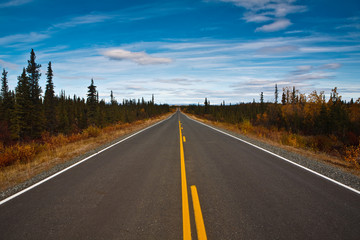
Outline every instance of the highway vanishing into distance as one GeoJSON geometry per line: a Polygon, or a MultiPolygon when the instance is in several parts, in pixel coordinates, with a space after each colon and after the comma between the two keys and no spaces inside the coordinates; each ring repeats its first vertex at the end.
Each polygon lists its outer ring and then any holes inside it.
{"type": "Polygon", "coordinates": [[[117,144],[22,194],[0,204],[0,239],[191,239],[360,239],[360,194],[350,190],[268,153],[190,119],[179,111],[168,119],[141,132],[117,144]]]}

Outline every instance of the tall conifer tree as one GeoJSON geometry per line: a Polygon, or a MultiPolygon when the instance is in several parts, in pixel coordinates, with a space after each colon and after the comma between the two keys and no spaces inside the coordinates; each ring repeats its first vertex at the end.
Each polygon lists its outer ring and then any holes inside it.
{"type": "Polygon", "coordinates": [[[0,102],[0,109],[2,113],[0,116],[0,120],[7,121],[7,120],[9,116],[9,107],[10,94],[8,85],[7,74],[8,73],[4,68],[3,70],[1,79],[1,83],[0,102]]]}
{"type": "Polygon", "coordinates": [[[43,129],[43,120],[44,120],[42,108],[41,93],[42,91],[39,85],[39,80],[41,75],[40,70],[41,65],[35,62],[36,58],[34,50],[32,48],[30,55],[30,60],[28,60],[28,65],[26,71],[27,71],[30,84],[31,113],[31,134],[30,134],[32,138],[36,138],[40,137],[43,129]]]}
{"type": "Polygon", "coordinates": [[[46,130],[50,132],[50,133],[54,133],[54,132],[56,128],[56,122],[55,101],[55,96],[53,80],[53,72],[51,64],[49,61],[48,65],[47,74],[46,72],[47,77],[47,81],[44,99],[44,110],[46,122],[46,130]]]}
{"type": "Polygon", "coordinates": [[[32,104],[30,92],[30,83],[24,67],[22,74],[18,78],[18,83],[16,89],[16,96],[15,113],[15,117],[13,120],[14,127],[12,133],[14,139],[22,140],[29,137],[31,132],[31,123],[32,119],[31,112],[31,108],[30,108],[32,104]]]}
{"type": "Polygon", "coordinates": [[[8,96],[9,92],[8,82],[7,77],[7,73],[8,73],[4,68],[3,70],[1,80],[1,93],[0,95],[1,101],[5,101],[3,100],[8,96]]]}
{"type": "Polygon", "coordinates": [[[95,87],[94,82],[92,78],[90,86],[88,86],[87,102],[88,110],[88,119],[90,124],[95,124],[96,118],[97,108],[98,98],[98,94],[96,90],[96,85],[95,87]]]}
{"type": "Polygon", "coordinates": [[[0,135],[3,141],[5,142],[9,142],[11,137],[11,119],[13,118],[14,110],[14,105],[15,99],[14,95],[9,89],[8,85],[7,74],[8,73],[4,68],[3,70],[1,79],[0,106],[0,123],[1,131],[0,135]]]}

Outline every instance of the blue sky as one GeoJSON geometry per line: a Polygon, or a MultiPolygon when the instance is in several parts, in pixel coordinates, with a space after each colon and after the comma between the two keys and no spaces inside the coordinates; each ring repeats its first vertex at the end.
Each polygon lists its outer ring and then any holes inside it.
{"type": "Polygon", "coordinates": [[[92,77],[98,87],[100,97],[108,101],[111,89],[116,99],[141,98],[150,99],[153,93],[157,103],[184,104],[203,103],[205,97],[217,104],[223,101],[230,103],[259,101],[261,91],[266,101],[273,101],[275,83],[279,88],[296,86],[302,93],[308,94],[314,90],[325,91],[327,98],[335,85],[345,100],[360,98],[360,5],[358,1],[345,0],[340,2],[335,0],[212,0],[144,1],[136,0],[128,1],[20,0],[0,0],[0,67],[9,71],[9,88],[14,89],[17,83],[17,77],[27,64],[32,47],[35,51],[38,63],[42,64],[40,85],[45,89],[47,63],[51,60],[54,73],[54,81],[57,94],[62,89],[69,95],[85,96],[92,77]]]}

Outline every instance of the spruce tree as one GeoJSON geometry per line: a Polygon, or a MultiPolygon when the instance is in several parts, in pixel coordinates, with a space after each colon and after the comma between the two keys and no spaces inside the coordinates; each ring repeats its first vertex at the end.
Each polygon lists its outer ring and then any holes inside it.
{"type": "Polygon", "coordinates": [[[51,66],[51,62],[49,62],[48,65],[47,74],[46,72],[47,77],[47,81],[44,99],[44,110],[46,122],[46,130],[50,132],[50,133],[54,133],[54,132],[56,128],[56,122],[55,101],[55,96],[53,80],[53,71],[51,66]]]}
{"type": "Polygon", "coordinates": [[[294,85],[293,88],[291,95],[291,99],[290,97],[291,104],[295,104],[298,102],[296,101],[297,97],[295,87],[294,85]]]}
{"type": "Polygon", "coordinates": [[[12,135],[14,139],[24,140],[30,137],[32,119],[31,110],[32,101],[30,91],[30,83],[24,67],[22,74],[18,78],[18,83],[16,89],[15,117],[13,121],[12,135]]]}
{"type": "Polygon", "coordinates": [[[260,103],[263,104],[264,102],[263,92],[261,92],[260,95],[260,103]]]}
{"type": "Polygon", "coordinates": [[[8,95],[9,91],[7,76],[8,72],[4,69],[3,69],[1,81],[1,91],[0,98],[2,102],[3,102],[7,95],[8,95]]]}
{"type": "Polygon", "coordinates": [[[207,98],[205,98],[204,105],[204,112],[205,114],[208,113],[208,102],[207,98]]]}
{"type": "Polygon", "coordinates": [[[263,92],[261,92],[260,97],[260,113],[263,114],[265,110],[264,99],[263,92]]]}
{"type": "Polygon", "coordinates": [[[2,113],[0,116],[0,120],[8,122],[7,121],[9,117],[9,111],[11,107],[10,105],[9,107],[10,101],[10,94],[8,85],[7,74],[8,73],[4,68],[3,71],[1,81],[0,104],[0,109],[2,113]]]}
{"type": "Polygon", "coordinates": [[[98,99],[98,94],[96,90],[96,85],[95,87],[94,82],[92,78],[90,86],[88,86],[87,102],[88,110],[88,118],[90,125],[91,125],[95,124],[96,120],[97,107],[98,99]]]}
{"type": "Polygon", "coordinates": [[[279,103],[278,102],[278,88],[276,83],[275,85],[275,104],[279,103]]]}
{"type": "Polygon", "coordinates": [[[281,101],[282,105],[285,105],[286,103],[286,96],[284,91],[282,94],[282,100],[281,101]]]}
{"type": "Polygon", "coordinates": [[[1,81],[0,104],[0,123],[1,131],[0,135],[2,139],[0,139],[1,140],[5,142],[10,142],[11,138],[11,120],[13,116],[12,116],[14,112],[14,105],[15,99],[14,94],[10,91],[9,90],[8,84],[7,75],[8,72],[4,69],[3,70],[1,81]]]}
{"type": "Polygon", "coordinates": [[[41,65],[35,62],[36,58],[34,50],[32,48],[30,55],[30,60],[28,60],[28,65],[26,69],[28,76],[30,84],[31,114],[31,134],[30,132],[31,138],[39,138],[43,129],[43,120],[44,120],[42,108],[41,93],[42,91],[39,85],[39,80],[41,75],[40,70],[41,65]]]}
{"type": "Polygon", "coordinates": [[[58,126],[58,130],[63,133],[68,134],[70,130],[69,119],[68,112],[66,108],[66,98],[65,91],[63,90],[61,90],[58,105],[58,112],[59,116],[58,117],[59,121],[58,126]]]}

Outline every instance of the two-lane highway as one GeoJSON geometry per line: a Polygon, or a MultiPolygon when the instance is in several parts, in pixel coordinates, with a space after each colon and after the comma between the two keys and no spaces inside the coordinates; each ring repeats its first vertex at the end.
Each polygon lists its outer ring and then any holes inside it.
{"type": "Polygon", "coordinates": [[[208,239],[360,239],[360,195],[276,157],[198,123],[177,112],[171,118],[120,143],[21,195],[0,205],[0,239],[183,239],[183,197],[181,163],[181,143],[183,147],[183,155],[186,174],[190,224],[192,239],[198,239],[193,207],[193,192],[190,186],[196,186],[204,222],[208,239]],[[180,133],[185,137],[186,141],[181,142],[180,133]]]}

